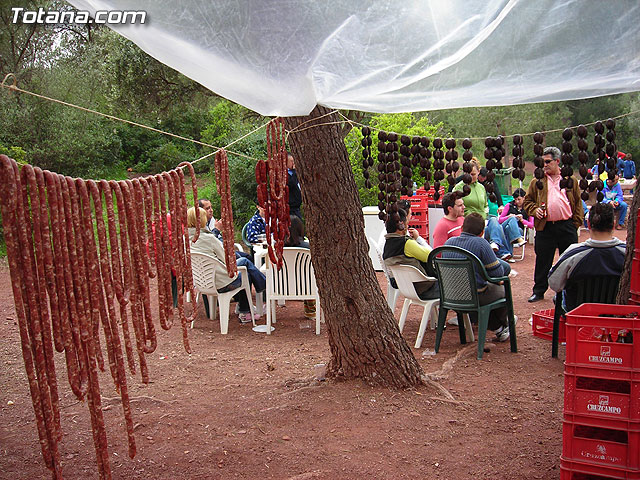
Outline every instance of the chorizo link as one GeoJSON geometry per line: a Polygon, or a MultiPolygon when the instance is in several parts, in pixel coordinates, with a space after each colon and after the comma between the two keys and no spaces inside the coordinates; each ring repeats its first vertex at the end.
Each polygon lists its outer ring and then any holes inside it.
{"type": "Polygon", "coordinates": [[[26,241],[25,225],[20,223],[22,219],[21,187],[19,177],[16,176],[17,164],[5,155],[0,155],[0,170],[3,180],[0,184],[0,203],[4,229],[3,233],[7,249],[7,256],[11,277],[15,308],[18,320],[21,342],[21,347],[33,405],[41,451],[46,466],[51,469],[54,465],[48,437],[48,431],[44,415],[43,401],[37,376],[32,347],[28,330],[28,321],[27,314],[29,306],[26,304],[29,296],[26,286],[27,267],[25,260],[27,256],[21,246],[21,240],[26,241]]]}
{"type": "Polygon", "coordinates": [[[114,378],[117,390],[121,396],[122,403],[129,443],[129,452],[131,459],[135,454],[135,439],[133,435],[133,424],[130,407],[127,382],[121,343],[119,335],[113,299],[113,294],[111,270],[108,253],[106,230],[102,214],[102,197],[95,181],[89,180],[88,185],[93,202],[96,217],[98,237],[100,248],[100,265],[110,325],[110,340],[112,344],[117,373],[117,377],[114,378]]]}
{"type": "MultiPolygon", "coordinates": [[[[126,216],[123,198],[119,182],[111,180],[108,184],[112,192],[115,196],[118,213],[119,237],[115,235],[115,224],[112,233],[110,229],[110,237],[117,243],[118,237],[120,240],[120,247],[119,251],[122,256],[122,277],[120,307],[120,315],[124,341],[130,372],[135,375],[135,364],[131,339],[129,328],[127,310],[127,305],[130,300],[131,286],[130,288],[131,271],[128,242],[127,237],[126,216]]],[[[143,355],[141,358],[141,370],[146,368],[146,362],[143,355]]],[[[112,262],[120,266],[119,255],[112,258],[112,262]]],[[[113,240],[112,241],[112,254],[113,252],[113,240]]]]}
{"type": "Polygon", "coordinates": [[[56,174],[55,179],[58,187],[59,201],[61,206],[60,225],[62,235],[61,238],[63,259],[68,268],[64,268],[65,282],[71,327],[80,374],[80,389],[83,399],[88,389],[88,369],[83,352],[84,342],[80,326],[82,322],[80,318],[84,315],[84,307],[82,299],[82,291],[79,287],[79,265],[76,253],[75,238],[71,222],[72,216],[72,210],[69,189],[65,177],[56,174]]]}
{"type": "Polygon", "coordinates": [[[152,254],[150,249],[153,236],[153,200],[150,185],[145,177],[137,179],[142,187],[142,191],[144,202],[144,212],[141,208],[142,218],[142,227],[146,222],[147,232],[147,237],[146,241],[147,249],[146,251],[148,259],[148,272],[149,278],[154,278],[156,275],[155,271],[156,267],[155,262],[155,254],[152,254]]]}
{"type": "Polygon", "coordinates": [[[157,347],[157,340],[150,307],[149,278],[147,269],[149,269],[148,260],[144,259],[143,248],[145,243],[142,236],[144,228],[140,221],[140,215],[136,215],[136,212],[141,212],[143,193],[141,185],[137,179],[133,181],[125,180],[126,184],[129,186],[132,202],[126,205],[127,213],[132,222],[133,227],[132,236],[138,240],[133,245],[134,264],[138,288],[138,297],[141,310],[145,335],[144,337],[145,341],[144,347],[145,353],[152,353],[157,347]],[[147,345],[147,341],[151,341],[151,346],[147,345]],[[135,208],[139,205],[141,208],[135,208]]]}
{"type": "MultiPolygon", "coordinates": [[[[197,183],[195,171],[191,162],[182,162],[179,166],[179,168],[184,166],[188,169],[190,174],[194,206],[197,214],[198,210],[198,200],[197,183]]],[[[196,230],[192,240],[194,244],[197,240],[200,233],[200,226],[199,222],[196,222],[196,230]]],[[[198,214],[195,218],[199,218],[198,214]]]]}
{"type": "Polygon", "coordinates": [[[183,203],[182,198],[180,184],[181,186],[180,178],[176,170],[171,170],[170,175],[173,182],[174,199],[176,226],[177,234],[176,241],[178,257],[178,277],[179,281],[178,290],[178,313],[181,323],[183,338],[183,344],[186,352],[191,353],[188,335],[187,319],[185,315],[183,289],[189,284],[188,279],[185,279],[186,265],[184,239],[184,235],[186,230],[186,210],[183,209],[183,203]]]}
{"type": "Polygon", "coordinates": [[[158,293],[158,311],[161,328],[168,330],[171,326],[167,321],[167,310],[166,303],[168,300],[166,286],[167,272],[165,263],[161,237],[161,218],[158,185],[156,178],[152,176],[147,178],[147,183],[151,189],[153,205],[153,232],[150,242],[153,241],[149,248],[153,247],[155,259],[156,273],[158,293]]]}
{"type": "Polygon", "coordinates": [[[128,257],[134,262],[130,267],[131,280],[130,301],[132,323],[134,330],[143,383],[148,383],[149,379],[145,355],[145,328],[143,323],[142,314],[141,299],[139,298],[137,266],[137,257],[134,252],[134,247],[136,244],[136,235],[134,234],[135,224],[133,221],[133,217],[130,213],[130,209],[132,202],[131,192],[128,183],[125,181],[118,182],[122,193],[123,204],[121,209],[118,203],[119,212],[126,216],[126,221],[128,230],[127,233],[130,239],[128,257]]]}
{"type": "MultiPolygon", "coordinates": [[[[77,179],[76,183],[82,200],[83,212],[82,218],[84,223],[83,231],[85,235],[86,256],[89,268],[89,276],[92,310],[97,311],[99,322],[102,323],[110,371],[113,379],[117,386],[117,370],[112,338],[111,326],[106,306],[103,285],[108,279],[101,277],[101,273],[94,231],[94,224],[89,194],[90,184],[96,187],[92,180],[77,179]]],[[[95,220],[96,228],[99,234],[101,227],[104,234],[104,225],[102,213],[102,202],[98,195],[98,201],[94,201],[95,220]]],[[[96,343],[99,343],[99,336],[95,334],[96,343]]]]}
{"type": "Polygon", "coordinates": [[[73,392],[79,400],[85,395],[82,390],[78,360],[72,330],[64,274],[64,270],[68,268],[68,263],[63,259],[62,234],[60,228],[60,209],[58,185],[56,176],[49,171],[44,171],[47,193],[47,198],[51,216],[51,236],[53,243],[53,267],[55,274],[55,281],[57,292],[59,317],[66,363],[68,380],[73,392]]]}
{"type": "MultiPolygon", "coordinates": [[[[162,246],[165,270],[169,273],[173,275],[171,263],[171,252],[169,239],[168,216],[166,206],[166,188],[165,179],[160,175],[156,176],[159,193],[160,217],[160,225],[159,237],[162,246]]],[[[167,321],[168,326],[171,327],[173,320],[173,305],[171,287],[171,275],[166,275],[160,280],[165,290],[165,297],[167,300],[165,303],[165,311],[168,318],[167,321]]]]}
{"type": "Polygon", "coordinates": [[[45,192],[45,183],[43,171],[39,167],[34,167],[39,200],[40,210],[39,215],[40,223],[41,243],[43,251],[43,263],[46,285],[46,290],[49,297],[54,345],[57,352],[63,352],[64,346],[60,322],[60,316],[58,304],[58,293],[56,287],[55,272],[53,266],[53,254],[51,248],[51,240],[49,226],[49,217],[47,207],[47,200],[45,192]]]}
{"type": "Polygon", "coordinates": [[[85,245],[85,234],[82,216],[83,214],[81,200],[78,191],[78,186],[73,178],[69,177],[65,177],[69,190],[72,209],[72,223],[76,240],[76,255],[78,259],[79,270],[79,274],[75,281],[81,282],[82,297],[84,308],[84,315],[80,317],[81,323],[80,327],[84,343],[88,342],[90,359],[95,358],[101,371],[104,371],[104,362],[98,335],[99,329],[99,313],[91,303],[92,295],[90,289],[90,277],[89,272],[90,266],[88,262],[87,251],[88,246],[85,245]]]}
{"type": "MultiPolygon", "coordinates": [[[[40,330],[46,370],[46,379],[50,393],[50,398],[56,439],[61,440],[59,402],[54,357],[54,352],[48,306],[46,300],[46,285],[44,271],[45,258],[43,251],[42,230],[40,210],[40,199],[34,170],[31,165],[25,165],[22,170],[23,182],[23,198],[28,184],[33,228],[33,243],[35,247],[36,256],[31,258],[35,263],[33,270],[36,281],[34,292],[40,300],[40,310],[39,314],[40,330]]],[[[28,207],[24,203],[26,219],[28,219],[28,207]]],[[[33,251],[30,246],[31,256],[33,251]]]]}
{"type": "Polygon", "coordinates": [[[48,386],[46,361],[41,334],[40,314],[35,299],[37,295],[37,276],[32,242],[33,236],[30,220],[29,209],[29,200],[27,192],[27,180],[22,178],[23,172],[18,171],[17,164],[13,163],[15,177],[20,179],[18,184],[21,191],[17,194],[18,204],[18,224],[23,227],[18,229],[22,260],[24,285],[23,298],[27,298],[28,308],[25,312],[27,316],[27,331],[30,337],[31,353],[35,361],[36,375],[40,397],[40,405],[43,415],[47,456],[44,458],[48,468],[52,469],[56,461],[57,444],[50,393],[48,386]]]}

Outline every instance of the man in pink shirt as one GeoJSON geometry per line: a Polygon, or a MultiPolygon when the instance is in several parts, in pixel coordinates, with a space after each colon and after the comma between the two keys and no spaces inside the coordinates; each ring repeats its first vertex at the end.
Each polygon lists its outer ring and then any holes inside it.
{"type": "Polygon", "coordinates": [[[449,238],[455,237],[460,235],[462,226],[464,219],[464,203],[462,197],[462,192],[456,191],[445,194],[442,200],[442,205],[445,215],[437,224],[433,233],[433,243],[434,248],[444,245],[449,238]]]}
{"type": "Polygon", "coordinates": [[[548,274],[552,266],[556,248],[560,255],[572,244],[578,242],[578,229],[582,224],[584,216],[577,178],[573,177],[573,185],[569,188],[560,188],[561,175],[560,170],[560,162],[561,154],[559,149],[555,147],[546,147],[543,152],[542,158],[544,162],[544,176],[541,180],[543,188],[539,189],[535,178],[530,182],[523,206],[528,215],[534,217],[534,224],[536,232],[534,249],[536,254],[533,293],[528,302],[535,302],[543,299],[548,286],[548,274]]]}

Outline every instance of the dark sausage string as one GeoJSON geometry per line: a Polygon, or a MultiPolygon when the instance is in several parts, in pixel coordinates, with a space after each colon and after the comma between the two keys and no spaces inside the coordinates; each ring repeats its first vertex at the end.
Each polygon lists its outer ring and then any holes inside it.
{"type": "MultiPolygon", "coordinates": [[[[193,293],[189,239],[186,224],[185,176],[181,168],[155,176],[131,181],[88,181],[66,177],[26,165],[22,167],[4,155],[0,155],[0,206],[22,351],[44,463],[56,479],[63,478],[58,443],[62,438],[58,390],[54,359],[55,351],[64,352],[68,381],[77,399],[88,401],[99,479],[111,479],[111,473],[105,424],[102,411],[98,369],[105,371],[101,348],[106,349],[111,377],[121,398],[130,457],[135,457],[136,449],[127,382],[126,367],[135,375],[136,364],[129,322],[133,327],[142,381],[149,382],[145,355],[154,351],[157,343],[151,308],[149,278],[157,278],[161,327],[170,328],[174,311],[171,295],[171,267],[175,272],[179,283],[177,311],[182,325],[185,349],[190,352],[184,308],[183,289],[193,293]],[[100,330],[105,337],[101,343],[100,330]]],[[[197,205],[196,179],[191,164],[186,164],[190,171],[194,200],[197,205]]],[[[219,183],[228,194],[228,165],[223,167],[227,179],[219,183]]],[[[230,197],[224,218],[231,222],[230,197]]]]}
{"type": "Polygon", "coordinates": [[[224,243],[225,257],[225,261],[229,277],[234,278],[237,273],[237,268],[234,247],[234,232],[229,173],[229,169],[227,153],[224,149],[219,149],[215,156],[215,165],[216,183],[217,191],[221,199],[221,209],[222,231],[224,243]]]}

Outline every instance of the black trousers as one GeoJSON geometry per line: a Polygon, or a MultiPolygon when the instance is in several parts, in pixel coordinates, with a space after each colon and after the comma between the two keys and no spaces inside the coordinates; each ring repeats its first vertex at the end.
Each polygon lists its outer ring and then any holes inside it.
{"type": "Polygon", "coordinates": [[[554,222],[547,222],[543,231],[536,231],[534,247],[536,256],[535,262],[534,281],[533,293],[543,296],[548,288],[548,275],[552,266],[556,249],[558,250],[560,255],[572,244],[578,242],[578,231],[571,219],[554,222]]]}

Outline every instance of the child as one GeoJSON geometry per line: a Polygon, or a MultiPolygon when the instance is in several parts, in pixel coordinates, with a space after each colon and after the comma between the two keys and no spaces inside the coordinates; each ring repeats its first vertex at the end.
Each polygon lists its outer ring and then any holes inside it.
{"type": "Polygon", "coordinates": [[[628,205],[624,202],[622,189],[619,183],[619,175],[616,173],[613,180],[607,179],[603,192],[604,196],[602,203],[611,203],[615,211],[619,212],[619,220],[616,229],[621,231],[624,227],[628,205]]]}

